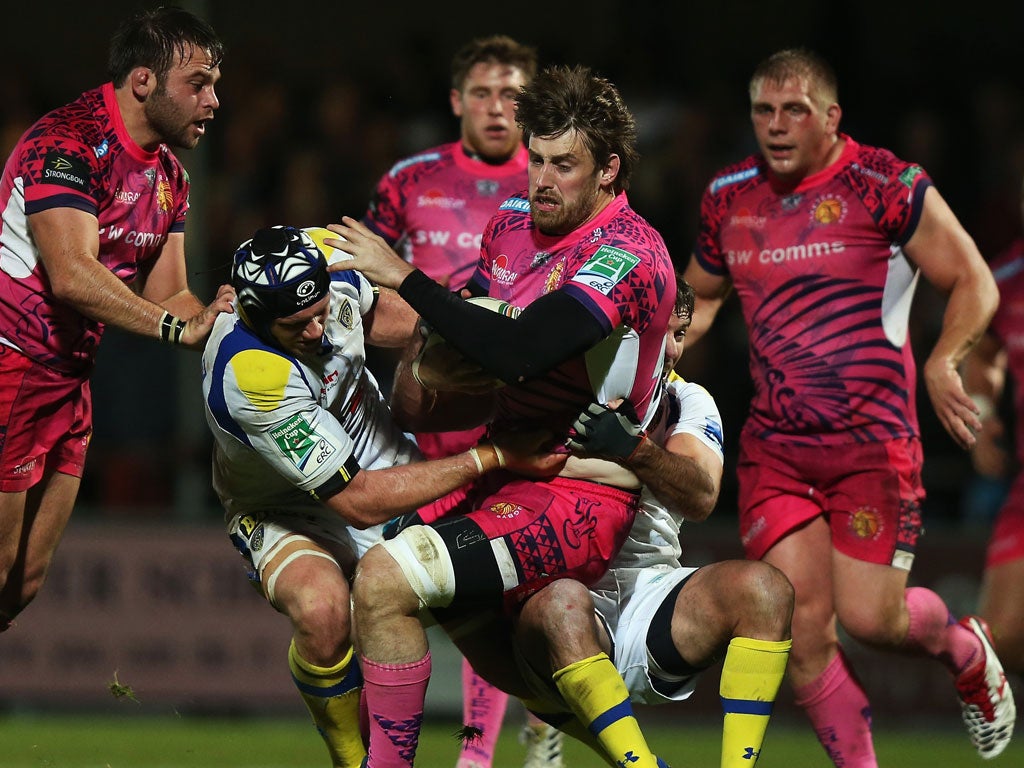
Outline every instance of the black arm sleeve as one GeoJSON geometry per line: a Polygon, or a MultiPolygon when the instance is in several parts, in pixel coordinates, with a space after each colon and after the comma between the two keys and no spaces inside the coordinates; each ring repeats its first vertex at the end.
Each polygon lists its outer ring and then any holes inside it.
{"type": "Polygon", "coordinates": [[[399,294],[451,345],[466,357],[479,363],[485,371],[507,383],[515,383],[539,376],[561,363],[586,351],[611,332],[579,302],[563,292],[555,291],[534,301],[516,318],[509,318],[468,302],[444,288],[417,269],[405,279],[399,288],[399,294]]]}

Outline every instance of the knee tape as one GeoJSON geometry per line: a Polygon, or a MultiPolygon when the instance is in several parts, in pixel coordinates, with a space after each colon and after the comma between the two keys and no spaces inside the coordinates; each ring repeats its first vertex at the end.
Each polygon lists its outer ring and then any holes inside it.
{"type": "Polygon", "coordinates": [[[416,525],[402,531],[394,538],[380,543],[400,566],[410,586],[418,597],[422,608],[437,608],[450,606],[455,594],[455,576],[453,564],[443,539],[433,528],[423,525],[416,525]]]}

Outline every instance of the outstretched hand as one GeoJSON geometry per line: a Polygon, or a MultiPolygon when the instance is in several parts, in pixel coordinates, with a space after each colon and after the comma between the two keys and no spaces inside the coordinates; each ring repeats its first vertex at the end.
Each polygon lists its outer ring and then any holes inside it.
{"type": "Polygon", "coordinates": [[[628,400],[622,400],[615,408],[595,402],[591,403],[579,414],[573,425],[574,434],[568,439],[566,446],[573,452],[612,459],[621,462],[628,462],[646,436],[633,406],[628,400]]]}
{"type": "Polygon", "coordinates": [[[337,234],[340,238],[325,238],[325,244],[340,249],[353,258],[331,263],[328,267],[329,272],[352,269],[361,273],[369,280],[379,286],[397,289],[414,268],[399,256],[386,241],[363,224],[352,217],[344,216],[341,224],[330,224],[326,228],[337,234]]]}
{"type": "Polygon", "coordinates": [[[219,314],[224,313],[233,313],[233,303],[236,295],[233,287],[228,284],[224,284],[219,287],[215,298],[210,304],[195,315],[187,320],[180,339],[182,345],[193,348],[201,348],[205,343],[219,314]]]}

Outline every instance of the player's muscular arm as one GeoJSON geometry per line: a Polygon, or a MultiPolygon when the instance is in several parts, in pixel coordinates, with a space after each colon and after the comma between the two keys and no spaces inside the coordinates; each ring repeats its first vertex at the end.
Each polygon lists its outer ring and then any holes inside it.
{"type": "Polygon", "coordinates": [[[72,306],[87,317],[142,335],[159,338],[162,308],[137,295],[98,261],[99,247],[98,221],[92,214],[70,208],[53,208],[30,215],[28,221],[52,290],[57,299],[72,306]]]}
{"type": "Polygon", "coordinates": [[[723,471],[722,461],[717,454],[692,435],[683,433],[671,436],[663,448],[649,439],[640,443],[627,465],[670,512],[690,521],[699,522],[704,520],[711,514],[718,499],[723,471]]]}
{"type": "Polygon", "coordinates": [[[402,347],[408,345],[417,335],[418,314],[392,289],[381,288],[374,309],[363,319],[367,330],[367,343],[382,347],[402,347]]]}
{"type": "Polygon", "coordinates": [[[726,278],[709,273],[697,262],[696,258],[692,257],[684,273],[684,279],[694,288],[695,300],[692,321],[686,333],[686,346],[691,346],[702,337],[710,327],[731,289],[731,282],[726,278]]]}
{"type": "Polygon", "coordinates": [[[557,474],[565,457],[549,454],[530,456],[520,456],[500,451],[492,445],[482,444],[474,449],[454,456],[428,462],[421,462],[378,470],[358,471],[341,490],[326,498],[320,497],[324,504],[359,529],[385,522],[393,517],[412,511],[476,479],[485,473],[501,467],[517,472],[537,477],[557,474]]]}
{"type": "Polygon", "coordinates": [[[933,186],[926,191],[919,225],[903,250],[920,269],[925,278],[948,297],[940,335],[923,368],[923,377],[935,411],[946,430],[962,448],[971,448],[975,442],[974,433],[981,428],[976,407],[964,390],[958,368],[967,353],[981,338],[998,306],[998,289],[990,271],[973,241],[933,186]]]}
{"type": "Polygon", "coordinates": [[[632,471],[670,511],[690,520],[699,521],[706,519],[713,509],[718,497],[723,469],[720,457],[693,435],[682,432],[670,436],[663,447],[647,437],[631,404],[620,400],[606,405],[592,403],[578,416],[573,426],[574,433],[566,444],[574,454],[599,457],[618,462],[632,471]]]}
{"type": "Polygon", "coordinates": [[[144,298],[158,305],[175,317],[187,321],[180,338],[181,343],[194,349],[200,349],[208,336],[219,313],[232,311],[231,303],[236,295],[230,284],[220,286],[214,299],[206,308],[188,287],[184,247],[185,233],[171,233],[162,249],[145,274],[141,294],[144,298]]]}

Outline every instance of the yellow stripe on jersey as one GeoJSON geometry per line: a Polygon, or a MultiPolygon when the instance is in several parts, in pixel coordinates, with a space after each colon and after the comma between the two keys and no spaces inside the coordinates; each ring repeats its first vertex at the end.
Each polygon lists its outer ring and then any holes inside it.
{"type": "Polygon", "coordinates": [[[675,381],[685,381],[682,376],[681,376],[673,370],[670,373],[666,380],[666,384],[671,383],[675,381]]]}
{"type": "Polygon", "coordinates": [[[230,364],[240,391],[254,407],[262,411],[271,411],[278,407],[282,401],[291,370],[291,363],[279,355],[260,349],[249,349],[238,353],[233,357],[230,364]]]}

